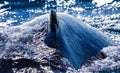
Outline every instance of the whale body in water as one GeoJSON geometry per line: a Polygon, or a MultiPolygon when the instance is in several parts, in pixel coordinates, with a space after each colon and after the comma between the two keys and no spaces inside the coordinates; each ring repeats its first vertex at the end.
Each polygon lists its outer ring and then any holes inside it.
{"type": "MultiPolygon", "coordinates": [[[[112,45],[113,45],[112,41],[106,36],[101,32],[80,20],[75,17],[65,13],[56,12],[52,10],[50,14],[49,13],[44,15],[42,15],[30,21],[18,26],[6,28],[3,28],[3,33],[1,29],[1,38],[0,38],[2,41],[0,42],[4,43],[0,46],[3,51],[4,52],[0,54],[0,56],[4,56],[2,58],[6,57],[8,55],[7,61],[6,59],[4,63],[5,64],[1,64],[6,67],[3,69],[8,69],[8,67],[14,67],[12,66],[14,62],[21,62],[17,64],[25,63],[24,62],[29,60],[29,59],[24,59],[24,53],[23,55],[23,59],[18,59],[16,60],[9,59],[9,57],[12,58],[12,54],[14,59],[14,56],[18,56],[13,52],[18,50],[20,54],[23,51],[27,53],[27,51],[29,56],[29,52],[31,49],[30,56],[35,53],[39,55],[35,58],[39,58],[39,56],[43,55],[41,51],[38,51],[38,49],[44,49],[44,47],[45,47],[49,48],[46,50],[52,50],[52,48],[56,48],[64,57],[66,57],[71,64],[75,69],[77,69],[81,68],[84,63],[89,59],[91,59],[91,57],[96,56],[99,52],[102,56],[101,50],[105,47],[112,45]],[[10,60],[10,66],[8,66],[6,62],[8,62],[10,60]],[[20,49],[21,51],[19,51],[20,49]]],[[[36,62],[34,63],[34,60],[30,60],[31,61],[27,64],[32,64],[30,63],[36,64],[41,64],[36,62]]],[[[32,57],[34,57],[33,55],[32,57]]]]}
{"type": "Polygon", "coordinates": [[[99,53],[105,57],[105,55],[101,52],[100,52],[103,48],[108,46],[113,45],[113,44],[110,39],[101,32],[94,28],[89,25],[86,24],[82,21],[81,21],[78,19],[70,15],[63,13],[56,13],[55,11],[51,11],[50,18],[50,23],[48,25],[48,31],[47,35],[45,39],[45,43],[50,47],[57,48],[63,56],[65,56],[70,62],[72,66],[76,69],[80,68],[86,60],[91,58],[91,57],[95,56],[99,53]]]}

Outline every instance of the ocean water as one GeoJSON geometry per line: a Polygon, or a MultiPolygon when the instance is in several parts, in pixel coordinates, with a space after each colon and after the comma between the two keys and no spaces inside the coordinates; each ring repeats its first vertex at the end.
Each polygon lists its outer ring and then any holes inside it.
{"type": "MultiPolygon", "coordinates": [[[[97,72],[104,73],[108,72],[109,73],[113,72],[118,73],[120,72],[120,20],[120,1],[118,0],[55,0],[19,0],[21,1],[15,0],[4,0],[0,1],[0,73],[26,73],[24,72],[31,73],[61,73],[59,72],[66,73],[86,73],[97,72]],[[61,12],[69,14],[76,17],[77,18],[93,27],[97,28],[100,32],[101,31],[114,41],[115,45],[113,46],[104,47],[102,51],[107,55],[107,58],[101,60],[97,59],[88,64],[83,65],[80,69],[76,70],[70,66],[70,64],[68,60],[64,57],[55,49],[46,46],[43,41],[44,37],[46,33],[45,32],[45,31],[38,30],[42,28],[42,27],[37,27],[40,25],[36,25],[36,24],[33,20],[37,18],[39,21],[39,16],[44,15],[42,14],[50,13],[50,10],[54,10],[58,12],[61,12]],[[34,25],[26,26],[27,24],[31,24],[31,20],[34,25]]],[[[46,26],[47,25],[42,25],[43,27],[46,26]]],[[[41,19],[40,22],[42,23],[41,19]]]]}

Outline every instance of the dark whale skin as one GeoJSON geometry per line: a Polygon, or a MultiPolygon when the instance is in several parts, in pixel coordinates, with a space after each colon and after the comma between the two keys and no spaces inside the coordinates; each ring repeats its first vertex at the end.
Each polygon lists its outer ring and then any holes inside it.
{"type": "Polygon", "coordinates": [[[66,57],[70,62],[72,66],[76,69],[78,69],[83,65],[86,60],[91,58],[91,57],[95,56],[99,53],[105,58],[105,56],[102,52],[101,54],[100,51],[105,47],[107,47],[113,45],[113,42],[104,34],[93,27],[92,27],[89,25],[70,15],[63,13],[55,13],[53,10],[52,12],[51,10],[50,23],[50,27],[52,24],[52,29],[51,27],[47,28],[51,30],[48,31],[48,35],[46,37],[46,43],[49,47],[53,46],[53,47],[58,49],[62,55],[66,57]],[[52,18],[53,16],[53,19],[51,19],[52,18]],[[53,28],[54,26],[54,30],[53,28]],[[52,31],[53,30],[55,31],[52,31]],[[53,40],[50,40],[51,39],[53,40]],[[56,43],[53,43],[54,42],[56,43]]]}

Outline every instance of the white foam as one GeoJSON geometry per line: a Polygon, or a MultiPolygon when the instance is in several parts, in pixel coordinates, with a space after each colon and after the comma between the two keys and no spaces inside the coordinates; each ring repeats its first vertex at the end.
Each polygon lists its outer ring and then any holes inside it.
{"type": "Polygon", "coordinates": [[[110,3],[114,0],[93,0],[92,3],[97,3],[97,5],[95,6],[99,7],[105,4],[110,3]]]}

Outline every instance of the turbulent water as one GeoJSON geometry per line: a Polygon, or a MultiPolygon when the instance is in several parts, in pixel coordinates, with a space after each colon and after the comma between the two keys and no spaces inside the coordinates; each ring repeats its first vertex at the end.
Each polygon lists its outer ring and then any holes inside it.
{"type": "Polygon", "coordinates": [[[119,73],[120,71],[120,45],[119,47],[120,41],[120,4],[119,0],[90,0],[55,0],[57,1],[51,0],[45,0],[47,1],[41,0],[19,0],[21,1],[13,0],[9,0],[7,1],[0,1],[0,73],[23,73],[27,72],[32,73],[39,73],[43,72],[44,73],[61,73],[59,72],[73,73],[82,72],[80,73],[97,72],[115,72],[119,73]],[[91,63],[83,65],[81,69],[76,70],[72,68],[68,60],[61,55],[58,50],[54,49],[55,48],[50,48],[46,46],[43,41],[45,37],[46,33],[45,34],[47,27],[46,29],[42,29],[42,27],[45,27],[47,22],[42,25],[42,20],[40,20],[39,16],[50,12],[51,9],[56,10],[54,11],[60,12],[67,13],[74,16],[84,22],[96,28],[100,31],[101,31],[114,41],[115,45],[116,46],[112,46],[104,47],[102,51],[107,55],[107,58],[99,60],[100,59],[93,60],[91,63]],[[31,20],[36,19],[38,20],[36,21],[40,21],[38,24],[34,23],[36,22],[31,20]],[[40,31],[43,30],[45,31],[40,31]]]}

